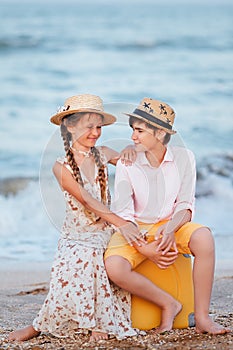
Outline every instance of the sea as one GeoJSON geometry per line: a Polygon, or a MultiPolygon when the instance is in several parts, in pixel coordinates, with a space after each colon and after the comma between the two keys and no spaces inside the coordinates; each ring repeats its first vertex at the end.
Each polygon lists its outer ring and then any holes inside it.
{"type": "MultiPolygon", "coordinates": [[[[59,1],[0,0],[0,58],[1,62],[0,75],[1,88],[0,102],[0,260],[2,264],[16,263],[49,262],[53,259],[64,214],[64,203],[62,194],[52,173],[52,166],[57,157],[64,154],[59,128],[48,121],[68,96],[86,93],[94,94],[103,98],[105,109],[118,117],[115,125],[104,127],[99,143],[120,150],[131,143],[128,120],[124,113],[132,111],[143,97],[150,97],[169,103],[177,113],[174,127],[177,131],[171,142],[191,149],[195,154],[197,165],[197,182],[195,220],[211,227],[216,243],[216,254],[218,263],[232,263],[233,235],[233,23],[233,5],[231,1],[125,0],[74,0],[59,1]]],[[[114,167],[110,166],[109,172],[112,184],[114,176],[114,167]]]]}

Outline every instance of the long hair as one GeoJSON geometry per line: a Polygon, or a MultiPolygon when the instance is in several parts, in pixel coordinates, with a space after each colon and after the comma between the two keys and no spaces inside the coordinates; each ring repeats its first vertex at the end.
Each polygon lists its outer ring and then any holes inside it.
{"type": "MultiPolygon", "coordinates": [[[[67,126],[75,126],[85,113],[83,113],[76,113],[72,114],[65,118],[65,123],[63,118],[60,128],[61,132],[61,136],[63,140],[67,161],[73,172],[73,176],[76,181],[83,187],[83,181],[78,164],[76,163],[73,152],[71,148],[72,136],[70,132],[68,131],[67,126]]],[[[98,180],[100,185],[101,195],[101,202],[106,205],[110,205],[110,193],[107,184],[107,172],[105,167],[101,161],[100,157],[100,153],[96,147],[91,147],[91,153],[93,156],[98,169],[98,180]]]]}

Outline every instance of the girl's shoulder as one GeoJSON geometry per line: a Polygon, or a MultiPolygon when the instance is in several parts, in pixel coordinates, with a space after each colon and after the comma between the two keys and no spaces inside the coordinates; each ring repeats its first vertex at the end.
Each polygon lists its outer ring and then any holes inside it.
{"type": "Polygon", "coordinates": [[[109,160],[108,157],[108,148],[104,146],[98,146],[95,148],[99,151],[100,159],[101,163],[105,165],[107,164],[109,160]]]}
{"type": "Polygon", "coordinates": [[[69,164],[66,156],[60,156],[62,157],[58,157],[56,160],[56,162],[57,162],[62,165],[64,165],[71,173],[72,171],[72,169],[69,164]]]}

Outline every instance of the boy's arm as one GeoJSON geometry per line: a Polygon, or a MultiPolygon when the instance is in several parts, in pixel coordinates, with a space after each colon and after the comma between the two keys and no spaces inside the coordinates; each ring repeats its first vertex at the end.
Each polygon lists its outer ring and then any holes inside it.
{"type": "Polygon", "coordinates": [[[175,240],[175,232],[187,222],[191,221],[194,212],[195,196],[196,174],[196,166],[194,154],[189,150],[185,150],[184,153],[180,153],[179,158],[177,158],[177,165],[180,172],[181,183],[180,184],[180,189],[174,204],[174,209],[172,217],[169,222],[164,225],[159,227],[158,231],[156,232],[155,239],[157,239],[162,235],[162,239],[158,247],[163,250],[165,255],[172,247],[177,251],[175,240]]]}

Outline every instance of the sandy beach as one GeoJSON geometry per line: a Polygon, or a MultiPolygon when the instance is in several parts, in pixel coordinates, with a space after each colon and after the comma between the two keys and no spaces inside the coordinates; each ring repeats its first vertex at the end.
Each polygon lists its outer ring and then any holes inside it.
{"type": "MultiPolygon", "coordinates": [[[[175,329],[165,334],[157,335],[154,330],[148,331],[146,336],[142,335],[124,340],[118,342],[115,338],[105,341],[100,341],[97,343],[89,343],[88,336],[80,335],[74,335],[72,338],[60,339],[47,335],[42,335],[37,338],[31,340],[23,343],[8,343],[7,338],[8,333],[17,328],[26,326],[31,323],[46,295],[48,286],[51,263],[26,264],[3,263],[0,269],[0,279],[1,283],[0,292],[0,350],[7,349],[15,350],[16,349],[36,350],[43,349],[69,350],[74,349],[129,349],[133,350],[146,349],[205,349],[218,350],[233,349],[233,333],[225,335],[214,336],[206,334],[200,335],[195,333],[194,328],[180,329],[175,329]]],[[[210,310],[212,317],[221,324],[233,329],[233,274],[229,264],[219,264],[217,266],[210,310]]]]}

